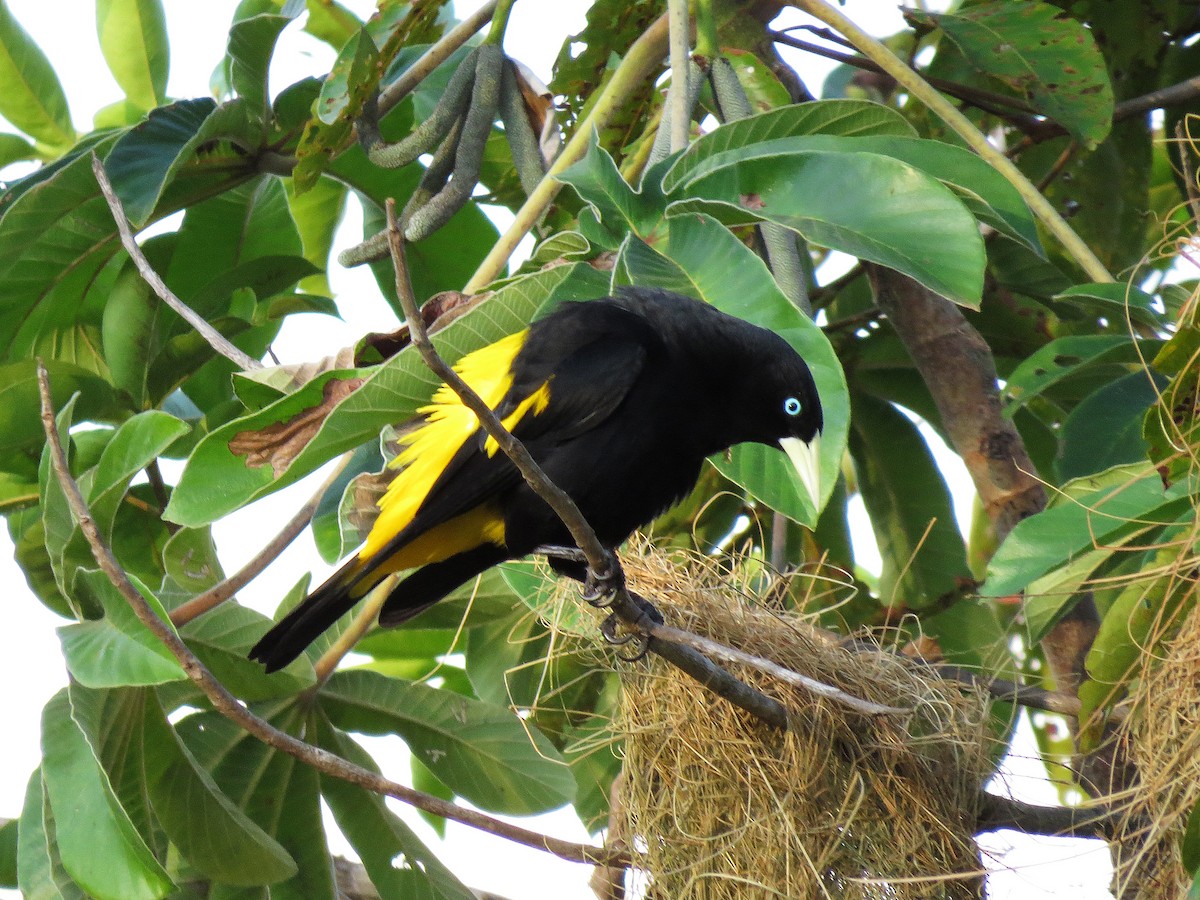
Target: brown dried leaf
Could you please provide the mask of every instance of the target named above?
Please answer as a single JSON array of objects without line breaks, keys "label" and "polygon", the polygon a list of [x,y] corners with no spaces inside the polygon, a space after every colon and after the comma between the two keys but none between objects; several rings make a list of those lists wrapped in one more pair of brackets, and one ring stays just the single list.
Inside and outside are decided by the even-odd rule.
[{"label": "brown dried leaf", "polygon": [[524,101],[525,110],[534,134],[538,136],[540,150],[547,165],[553,162],[557,155],[561,142],[561,132],[556,119],[552,92],[529,68],[519,61],[513,60],[520,92]]},{"label": "brown dried leaf", "polygon": [[[421,307],[422,319],[430,333],[435,333],[445,327],[488,297],[490,292],[474,295],[470,295],[455,291],[444,291],[430,297]],[[398,329],[387,333],[368,333],[355,348],[355,364],[361,366],[374,365],[391,358],[410,343],[408,324],[402,324]]]},{"label": "brown dried leaf", "polygon": [[318,404],[305,409],[289,419],[257,430],[239,432],[228,442],[231,453],[245,457],[247,466],[255,468],[270,464],[276,479],[282,474],[305,446],[310,442],[325,419],[335,406],[347,397],[363,383],[363,378],[331,379],[324,385],[322,401]]}]

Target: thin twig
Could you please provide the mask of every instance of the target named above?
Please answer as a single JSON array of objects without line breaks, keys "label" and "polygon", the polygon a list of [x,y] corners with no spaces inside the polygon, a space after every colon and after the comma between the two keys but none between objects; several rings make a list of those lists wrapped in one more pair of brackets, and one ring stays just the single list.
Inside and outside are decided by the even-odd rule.
[{"label": "thin twig", "polygon": [[237,572],[171,611],[170,618],[173,625],[180,627],[214,608],[233,596],[255,578],[282,553],[309,524],[327,491],[341,474],[349,459],[347,455],[339,463],[308,501],[299,509],[293,517],[269,543]]},{"label": "thin twig", "polygon": [[712,657],[748,666],[815,695],[836,700],[843,705],[867,715],[893,715],[907,713],[911,710],[879,704],[853,696],[837,688],[795,672],[767,659],[753,655],[691,632],[665,625],[654,625],[648,631],[655,638],[692,647]]},{"label": "thin twig", "polygon": [[167,621],[159,618],[129,579],[99,531],[75,480],[71,477],[55,420],[48,375],[39,359],[37,373],[41,404],[41,418],[50,449],[52,469],[66,496],[70,508],[101,569],[126,600],[140,621],[159,639],[180,664],[187,677],[206,696],[215,710],[267,745],[293,757],[327,775],[394,798],[429,813],[556,855],[566,860],[594,865],[629,865],[628,854],[562,840],[519,827],[402,785],[273,727],[242,704],[193,653]]},{"label": "thin twig", "polygon": [[203,318],[179,299],[167,286],[145,257],[135,239],[128,218],[99,157],[93,153],[92,168],[102,193],[108,205],[118,230],[121,242],[144,281],[151,287],[155,294],[199,333],[213,350],[231,361],[244,372],[263,368],[263,364],[245,353],[230,342]]},{"label": "thin twig", "polygon": [[378,113],[381,118],[416,88],[422,81],[464,44],[491,19],[498,4],[498,0],[490,0],[448,32],[381,93],[378,102]]},{"label": "thin twig", "polygon": [[1084,807],[1053,807],[1033,805],[984,792],[981,796],[980,811],[975,825],[976,833],[1005,829],[1010,829],[1030,834],[1065,835],[1110,839],[1115,832],[1119,818],[1117,812],[1107,804]]}]

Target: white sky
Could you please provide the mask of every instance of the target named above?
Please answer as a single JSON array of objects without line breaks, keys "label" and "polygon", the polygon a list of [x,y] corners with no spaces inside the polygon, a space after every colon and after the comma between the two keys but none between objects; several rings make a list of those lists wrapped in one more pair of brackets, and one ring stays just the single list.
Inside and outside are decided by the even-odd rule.
[{"label": "white sky", "polygon": [[[15,563],[6,529],[0,531],[0,584],[7,586],[7,627],[0,630],[0,677],[3,720],[10,723],[0,775],[0,817],[18,816],[28,774],[38,763],[41,707],[67,680],[54,628],[65,623],[43,608],[30,594]],[[592,870],[450,823],[444,844],[410,809],[393,805],[467,885],[517,900],[593,898],[586,884]],[[92,112],[122,97],[101,56],[95,32],[93,0],[7,0],[10,11],[46,52],[64,85],[77,129],[90,130]],[[988,880],[992,898],[1104,898],[1111,871],[1106,853],[1098,842],[1032,840],[1003,832],[984,841],[990,868],[1006,868]],[[291,317],[274,348],[284,362],[320,358],[352,343],[365,332],[390,330],[397,323],[365,270],[345,271],[334,265],[331,278],[344,322],[313,316]],[[171,43],[170,96],[180,98],[208,95],[208,77],[222,55],[235,0],[164,0]],[[562,38],[583,28],[584,0],[517,0],[506,45],[509,55],[521,59],[547,82]],[[262,540],[292,515],[320,481],[319,474],[220,522],[213,530],[227,571],[235,570],[258,550]],[[238,598],[268,614],[301,572],[311,568],[317,582],[330,570],[315,553],[308,531],[257,581]],[[273,92],[303,77],[327,72],[334,52],[292,26],[280,41],[271,75]],[[1014,794],[1029,802],[1054,803],[1057,799],[1033,753],[1032,733],[1025,722],[1017,753],[1006,764],[1005,780]],[[902,24],[892,0],[849,0],[844,11],[878,35],[892,33]],[[956,516],[964,529],[969,520],[972,493],[960,461],[926,430],[955,493]],[[407,755],[399,739],[371,739],[365,742],[388,775],[407,781]],[[521,822],[528,827],[573,840],[589,839],[572,812],[568,810]],[[853,509],[860,560],[872,569],[873,539],[860,504]],[[830,66],[811,57],[796,55],[809,87],[817,92]],[[339,237],[339,247],[356,242],[362,232],[353,214]],[[364,17],[375,5],[367,0],[341,0]],[[455,3],[461,17],[479,5],[473,0]],[[798,24],[800,15],[790,13],[786,24]],[[349,855],[345,845],[335,845],[333,851]]]}]

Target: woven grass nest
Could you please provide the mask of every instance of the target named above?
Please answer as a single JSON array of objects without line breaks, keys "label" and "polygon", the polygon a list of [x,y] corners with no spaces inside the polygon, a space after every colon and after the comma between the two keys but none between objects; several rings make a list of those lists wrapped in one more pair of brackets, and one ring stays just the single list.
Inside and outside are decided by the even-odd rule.
[{"label": "woven grass nest", "polygon": [[1161,648],[1146,651],[1153,655],[1132,694],[1125,728],[1117,734],[1137,772],[1135,785],[1127,794],[1113,797],[1127,812],[1114,843],[1116,867],[1114,885],[1118,898],[1174,898],[1186,896],[1193,880],[1181,861],[1181,844],[1190,816],[1200,802],[1200,605],[1196,605],[1196,556],[1177,566],[1172,577],[1189,578],[1193,598],[1184,607],[1192,610],[1181,623],[1162,621],[1160,628],[1179,631]]},{"label": "woven grass nest", "polygon": [[789,710],[790,728],[784,732],[763,724],[654,657],[622,669],[623,699],[615,730],[625,749],[621,805],[627,817],[625,836],[646,879],[650,898],[914,898],[979,896],[981,869],[973,837],[980,787],[991,770],[986,697],[939,678],[920,665],[893,653],[848,651],[802,616],[768,609],[733,585],[738,581],[712,561],[695,555],[666,556],[643,547],[623,557],[631,588],[655,601],[668,623],[746,651],[875,702],[908,710],[907,714],[868,717],[742,666],[729,666],[734,675],[781,702]]}]

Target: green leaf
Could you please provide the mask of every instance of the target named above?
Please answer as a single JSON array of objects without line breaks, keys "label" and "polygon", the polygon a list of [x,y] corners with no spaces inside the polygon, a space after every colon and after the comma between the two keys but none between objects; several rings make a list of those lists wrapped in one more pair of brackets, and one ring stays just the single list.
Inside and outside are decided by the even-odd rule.
[{"label": "green leaf", "polygon": [[1048,508],[1020,522],[1007,537],[991,561],[981,594],[991,597],[1009,596],[1025,589],[1030,583],[1055,569],[1069,564],[1081,554],[1113,543],[1129,532],[1155,524],[1168,524],[1190,503],[1186,484],[1177,484],[1165,490],[1156,471],[1142,463],[1130,466],[1118,466],[1101,473],[1069,482]]},{"label": "green leaf", "polygon": [[346,206],[347,190],[345,185],[328,178],[321,178],[308,191],[297,195],[292,179],[285,180],[289,209],[302,241],[304,258],[321,271],[300,281],[300,287],[307,292],[331,296],[333,293],[325,274],[336,231],[340,224]]},{"label": "green leaf", "polygon": [[[35,359],[0,365],[0,459],[18,451],[27,451],[44,446],[45,434],[41,423]],[[72,364],[48,360],[46,364],[54,407],[59,408],[74,394],[79,393],[76,405],[81,417],[93,421],[111,421],[120,417],[121,409],[108,383],[90,372]]]},{"label": "green leaf", "polygon": [[362,87],[363,83],[369,81],[372,71],[378,71],[379,51],[367,30],[362,27],[341,49],[328,77],[324,80],[316,107],[317,118],[327,125],[333,125],[351,108],[350,116],[356,115],[365,97]]},{"label": "green leaf", "polygon": [[0,133],[0,168],[4,168],[12,163],[37,158],[37,149],[25,139],[17,135],[4,133]]},{"label": "green leaf", "polygon": [[157,818],[173,844],[193,866],[209,877],[228,884],[249,885],[273,884],[291,878],[297,871],[296,864],[284,848],[250,819],[217,785],[210,774],[200,766],[169,723],[155,698],[147,695],[142,728],[146,745],[146,787]]},{"label": "green leaf", "polygon": [[171,536],[163,550],[163,562],[169,579],[183,591],[193,594],[197,594],[210,588],[224,579],[224,573],[209,527],[197,529],[180,529]]},{"label": "green leaf", "polygon": [[19,819],[9,819],[4,825],[0,826],[0,887],[11,888],[17,888],[17,856]]},{"label": "green leaf", "polygon": [[102,900],[134,900],[164,897],[173,886],[165,870],[160,866],[121,807],[85,733],[73,718],[66,688],[57,693],[44,708],[42,720],[43,777],[55,819],[57,847],[66,870],[84,890]]},{"label": "green leaf", "polygon": [[[968,150],[938,141],[906,136],[844,136],[819,134],[772,139],[721,152],[707,154],[685,169],[674,182],[675,189],[686,196],[689,184],[713,172],[748,159],[770,159],[806,151],[853,152],[874,153],[904,162],[934,177],[953,190],[980,221],[1026,246],[1040,256],[1044,255],[1032,214],[1013,185],[982,159]],[[686,158],[686,153],[664,178],[664,188]]]},{"label": "green leaf", "polygon": [[1078,308],[1093,317],[1105,317],[1114,322],[1129,322],[1159,328],[1163,323],[1163,316],[1153,308],[1155,298],[1130,284],[1116,283],[1090,283],[1075,286],[1054,295],[1053,300]]},{"label": "green leaf", "polygon": [[[644,240],[649,240],[661,221],[664,213],[661,201],[657,202],[653,195],[631,187],[621,174],[611,155],[598,144],[593,133],[587,153],[583,159],[567,168],[557,176],[560,181],[572,186],[581,198],[589,204],[600,231],[581,220],[581,228],[588,239],[609,249],[616,248],[627,232],[632,231]],[[654,182],[647,176],[643,186],[655,190]]]},{"label": "green leaf", "polygon": [[[703,214],[671,217],[666,241],[659,244],[662,254],[631,237],[623,247],[618,263],[635,283],[667,288],[710,302],[718,309],[773,331],[787,339],[810,366],[820,395],[826,420],[820,449],[821,507],[827,501],[837,480],[849,430],[849,398],[843,371],[833,349],[820,329],[795,308],[780,291],[762,260],[713,219]],[[729,462],[715,456],[712,461],[721,473],[747,489],[753,496],[798,522],[813,526],[818,513],[793,467],[779,450],[761,445],[747,444],[734,448]]]},{"label": "green leaf", "polygon": [[[396,814],[389,809],[380,795],[344,781],[322,774],[320,778],[321,790],[339,828],[354,848],[381,897],[414,900],[470,900],[474,897]],[[370,756],[348,736],[338,731],[323,717],[318,717],[315,729],[320,746],[372,771],[379,771]]]},{"label": "green leaf", "polygon": [[1070,335],[1053,340],[1022,361],[1008,377],[1003,392],[1005,415],[1011,417],[1021,406],[1071,377],[1079,375],[1087,369],[1103,364],[1141,364],[1155,353],[1160,344],[1137,342],[1127,335]]},{"label": "green leaf", "polygon": [[746,158],[688,183],[685,199],[676,200],[667,208],[670,215],[704,211],[731,225],[770,220],[795,230],[812,243],[885,265],[912,277],[934,291],[962,305],[977,309],[982,291],[985,254],[977,223],[960,199],[937,180],[906,163],[879,154],[807,151],[774,158]]},{"label": "green leaf", "polygon": [[33,772],[28,782],[19,824],[16,866],[18,883],[24,900],[85,900],[85,894],[72,880],[64,868],[58,851],[56,825],[45,788],[40,767]]},{"label": "green leaf", "polygon": [[146,111],[161,105],[165,96],[170,59],[165,17],[160,0],[98,0],[96,7],[97,28],[104,57],[117,82],[130,102]]},{"label": "green leaf", "polygon": [[0,114],[19,129],[58,153],[74,144],[75,134],[63,88],[46,56],[12,15],[6,3],[0,1]]},{"label": "green leaf", "polygon": [[[186,674],[176,659],[157,637],[139,620],[127,601],[100,571],[81,572],[74,583],[98,601],[105,614],[104,618],[60,627],[57,631],[70,674],[81,684],[90,689],[153,685],[186,679]],[[165,623],[170,621],[154,596],[144,587],[138,590]]]},{"label": "green leaf", "polygon": [[244,101],[231,101],[218,106],[209,97],[179,101],[153,110],[143,122],[130,129],[119,139],[105,158],[106,171],[124,205],[128,217],[136,228],[146,224],[158,207],[167,188],[188,164],[196,160],[199,150],[219,141],[231,141],[243,151],[242,156],[234,156],[229,160],[231,164],[220,176],[206,176],[209,182],[221,181],[230,186],[255,174],[252,161],[244,152],[257,148],[259,128],[250,109]]},{"label": "green leaf", "polygon": [[[178,723],[178,734],[201,767],[211,773],[214,781],[246,814],[292,855],[299,869],[291,879],[273,884],[270,889],[272,900],[334,900],[336,891],[320,806],[319,781],[317,770],[259,741],[219,714],[207,712],[188,716]],[[255,710],[275,727],[291,735],[303,735],[303,711],[293,699]],[[220,897],[245,896],[229,890]]]},{"label": "green leaf", "polygon": [[834,99],[791,105],[724,124],[691,143],[686,151],[676,160],[662,180],[662,190],[668,194],[695,178],[695,172],[705,166],[710,159],[728,152],[774,140],[802,135],[838,135],[846,137],[871,135],[916,138],[916,130],[902,115],[892,108],[871,101],[844,99]]},{"label": "green leaf", "polygon": [[296,12],[282,15],[264,13],[236,21],[230,29],[227,50],[228,81],[239,98],[244,99],[253,119],[264,120],[270,109],[268,85],[268,70],[276,43],[282,31],[295,17]]},{"label": "green leaf", "polygon": [[556,749],[537,730],[525,724],[510,710],[476,701],[451,692],[362,671],[336,672],[320,692],[322,707],[339,728],[370,734],[400,734],[412,751],[443,783],[473,804],[498,813],[523,815],[546,811],[570,802],[575,793],[575,782]]},{"label": "green leaf", "polygon": [[1113,93],[1103,55],[1097,47],[1092,32],[1051,4],[1029,0],[1016,4],[1002,0],[973,4],[954,13],[932,14],[917,10],[905,10],[906,19],[916,24],[938,26],[980,73],[999,79],[1092,148],[1107,136],[1113,112]]},{"label": "green leaf", "polygon": [[1185,871],[1200,874],[1200,803],[1196,803],[1189,815],[1181,843],[1181,858]]},{"label": "green leaf", "polygon": [[1148,409],[1155,404],[1166,381],[1146,371],[1137,371],[1121,377],[1092,393],[1076,406],[1063,422],[1060,432],[1061,454],[1057,461],[1057,469],[1060,480],[1065,481],[1107,469],[1112,466],[1146,460],[1149,445],[1143,436],[1143,423]]},{"label": "green leaf", "polygon": [[[269,466],[251,467],[228,449],[229,440],[239,432],[260,430],[320,404],[326,381],[360,372],[327,372],[296,392],[259,411],[229,423],[207,435],[192,454],[176,486],[165,515],[168,519],[190,527],[206,524],[251,501],[290,484],[334,456],[377,438],[384,426],[410,418],[430,398],[437,382],[414,351],[409,347],[369,373],[366,382],[332,409],[315,435],[277,479]],[[588,265],[579,263],[557,267],[511,283],[431,338],[442,356],[450,361],[525,327],[538,311],[563,300],[591,299],[604,293],[607,281]]]},{"label": "green leaf", "polygon": [[953,516],[950,493],[925,442],[912,421],[889,404],[861,394],[855,394],[850,445],[859,486],[883,560],[879,589],[880,603],[915,608],[935,606],[958,593],[971,579],[964,542]]}]

